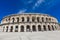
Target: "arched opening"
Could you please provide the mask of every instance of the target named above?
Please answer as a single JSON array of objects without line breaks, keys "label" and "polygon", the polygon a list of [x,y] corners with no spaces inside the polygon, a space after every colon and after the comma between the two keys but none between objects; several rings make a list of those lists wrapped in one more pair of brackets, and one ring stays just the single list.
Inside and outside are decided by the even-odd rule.
[{"label": "arched opening", "polygon": [[6,28],[6,32],[8,32],[8,25]]},{"label": "arched opening", "polygon": [[49,24],[48,26],[48,30],[51,31]]},{"label": "arched opening", "polygon": [[37,21],[38,23],[40,18],[38,17],[37,17]]},{"label": "arched opening", "polygon": [[21,32],[24,32],[24,26],[22,24],[21,28]]},{"label": "arched opening", "polygon": [[32,31],[36,31],[36,26],[34,24],[32,27]]},{"label": "arched opening", "polygon": [[8,20],[9,20],[9,24],[10,22],[10,16]]},{"label": "arched opening", "polygon": [[19,22],[19,17],[17,17],[17,22]]},{"label": "arched opening", "polygon": [[32,22],[35,22],[35,17],[32,17]]},{"label": "arched opening", "polygon": [[46,27],[47,26],[43,25],[44,31],[46,31]]},{"label": "arched opening", "polygon": [[54,30],[53,24],[52,26],[52,30]]},{"label": "arched opening", "polygon": [[29,22],[30,18],[28,16],[27,18],[27,22]]},{"label": "arched opening", "polygon": [[46,18],[46,22],[48,22],[48,18]]},{"label": "arched opening", "polygon": [[13,24],[15,19],[13,18],[12,18],[12,22]]},{"label": "arched opening", "polygon": [[24,17],[22,17],[22,22],[24,22]]},{"label": "arched opening", "polygon": [[51,21],[51,18],[49,18],[49,21]]},{"label": "arched opening", "polygon": [[13,26],[11,26],[10,32],[13,32]]},{"label": "arched opening", "polygon": [[29,32],[30,30],[30,26],[28,24],[26,27],[26,31]]},{"label": "arched opening", "polygon": [[41,25],[38,25],[38,31],[41,31]]},{"label": "arched opening", "polygon": [[15,32],[18,32],[18,26],[15,27]]},{"label": "arched opening", "polygon": [[42,22],[44,22],[44,17],[42,17]]}]

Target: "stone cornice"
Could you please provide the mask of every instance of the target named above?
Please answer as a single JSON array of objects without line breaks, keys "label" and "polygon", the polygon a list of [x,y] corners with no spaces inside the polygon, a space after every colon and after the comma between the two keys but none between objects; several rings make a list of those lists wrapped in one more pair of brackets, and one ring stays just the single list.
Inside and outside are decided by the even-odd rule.
[{"label": "stone cornice", "polygon": [[50,23],[48,24],[53,23],[53,24],[57,24],[59,23],[51,22],[16,22],[12,23],[8,23],[0,24],[0,26],[3,25],[15,24],[20,24],[21,23],[25,24],[26,23],[31,23],[29,24],[34,23]]}]

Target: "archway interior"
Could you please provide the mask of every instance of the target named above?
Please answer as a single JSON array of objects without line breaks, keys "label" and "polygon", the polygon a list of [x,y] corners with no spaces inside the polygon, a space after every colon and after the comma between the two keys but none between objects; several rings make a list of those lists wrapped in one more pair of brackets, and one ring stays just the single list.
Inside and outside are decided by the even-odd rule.
[{"label": "archway interior", "polygon": [[48,27],[49,32],[51,30],[49,24]]},{"label": "archway interior", "polygon": [[43,25],[44,31],[46,31],[46,27],[47,26]]},{"label": "archway interior", "polygon": [[38,31],[41,31],[41,27],[42,26],[38,25]]},{"label": "archway interior", "polygon": [[15,32],[18,32],[18,26],[15,27]]},{"label": "archway interior", "polygon": [[6,28],[6,32],[8,32],[8,25]]},{"label": "archway interior", "polygon": [[52,30],[54,30],[53,24],[52,26]]},{"label": "archway interior", "polygon": [[27,25],[26,30],[28,33],[30,31],[30,27],[31,26]]},{"label": "archway interior", "polygon": [[21,32],[24,32],[24,26],[22,24],[21,28]]},{"label": "archway interior", "polygon": [[36,31],[36,26],[34,24],[32,27],[32,31]]},{"label": "archway interior", "polygon": [[13,32],[13,26],[11,26],[10,32]]}]

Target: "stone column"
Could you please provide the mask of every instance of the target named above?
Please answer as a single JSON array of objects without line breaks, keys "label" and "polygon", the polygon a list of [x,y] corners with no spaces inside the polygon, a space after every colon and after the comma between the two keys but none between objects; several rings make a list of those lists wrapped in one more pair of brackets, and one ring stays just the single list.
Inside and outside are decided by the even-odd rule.
[{"label": "stone column", "polygon": [[44,19],[44,22],[46,22],[46,16]]},{"label": "stone column", "polygon": [[41,24],[41,30],[44,31],[43,24]]},{"label": "stone column", "polygon": [[2,26],[2,32],[5,32],[5,26]]},{"label": "stone column", "polygon": [[[2,26],[2,31],[3,33],[5,29],[6,28],[3,28],[5,26]],[[4,30],[3,31],[3,29],[4,29]]]},{"label": "stone column", "polygon": [[18,32],[20,32],[20,28],[21,30],[20,25],[19,23]]},{"label": "stone column", "polygon": [[4,32],[6,32],[6,25],[5,28]]},{"label": "stone column", "polygon": [[54,29],[55,30],[56,30],[55,25],[53,25]]},{"label": "stone column", "polygon": [[31,31],[32,32],[33,32],[32,29],[32,25],[30,25]]},{"label": "stone column", "polygon": [[12,19],[13,17],[10,18],[10,22],[11,24],[13,20]]},{"label": "stone column", "polygon": [[51,31],[53,31],[52,27],[52,23],[51,22],[50,27]]},{"label": "stone column", "polygon": [[57,23],[56,26],[57,30],[60,30],[60,27]]},{"label": "stone column", "polygon": [[37,17],[35,17],[35,22],[39,22],[37,20]]},{"label": "stone column", "polygon": [[19,22],[21,22],[21,17],[19,15]]},{"label": "stone column", "polygon": [[48,32],[48,25],[46,23],[45,27],[46,25],[46,29]]},{"label": "stone column", "polygon": [[24,17],[24,22],[27,22],[27,17]]},{"label": "stone column", "polygon": [[24,25],[24,32],[26,32],[26,25]]},{"label": "stone column", "polygon": [[36,26],[36,30],[38,33],[38,25],[34,25]]},{"label": "stone column", "polygon": [[52,26],[50,24],[50,29],[52,32]]},{"label": "stone column", "polygon": [[13,32],[15,32],[15,25],[13,25]]},{"label": "stone column", "polygon": [[44,31],[43,24],[41,24],[41,30]]},{"label": "stone column", "polygon": [[42,22],[41,16],[40,18],[40,22]]},{"label": "stone column", "polygon": [[30,18],[30,22],[32,22],[32,15]]}]

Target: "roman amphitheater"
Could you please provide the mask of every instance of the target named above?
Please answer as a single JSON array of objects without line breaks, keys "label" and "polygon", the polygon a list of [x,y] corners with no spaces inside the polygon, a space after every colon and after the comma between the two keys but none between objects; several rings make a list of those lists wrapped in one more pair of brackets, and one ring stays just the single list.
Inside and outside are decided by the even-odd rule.
[{"label": "roman amphitheater", "polygon": [[45,14],[37,14],[39,13],[35,14],[31,14],[33,13],[28,14],[27,12],[27,14],[23,13],[21,14],[14,14],[6,16],[2,19],[0,26],[1,31],[4,32],[33,32],[46,31],[52,31],[59,30],[59,26],[58,21],[55,17]]}]

